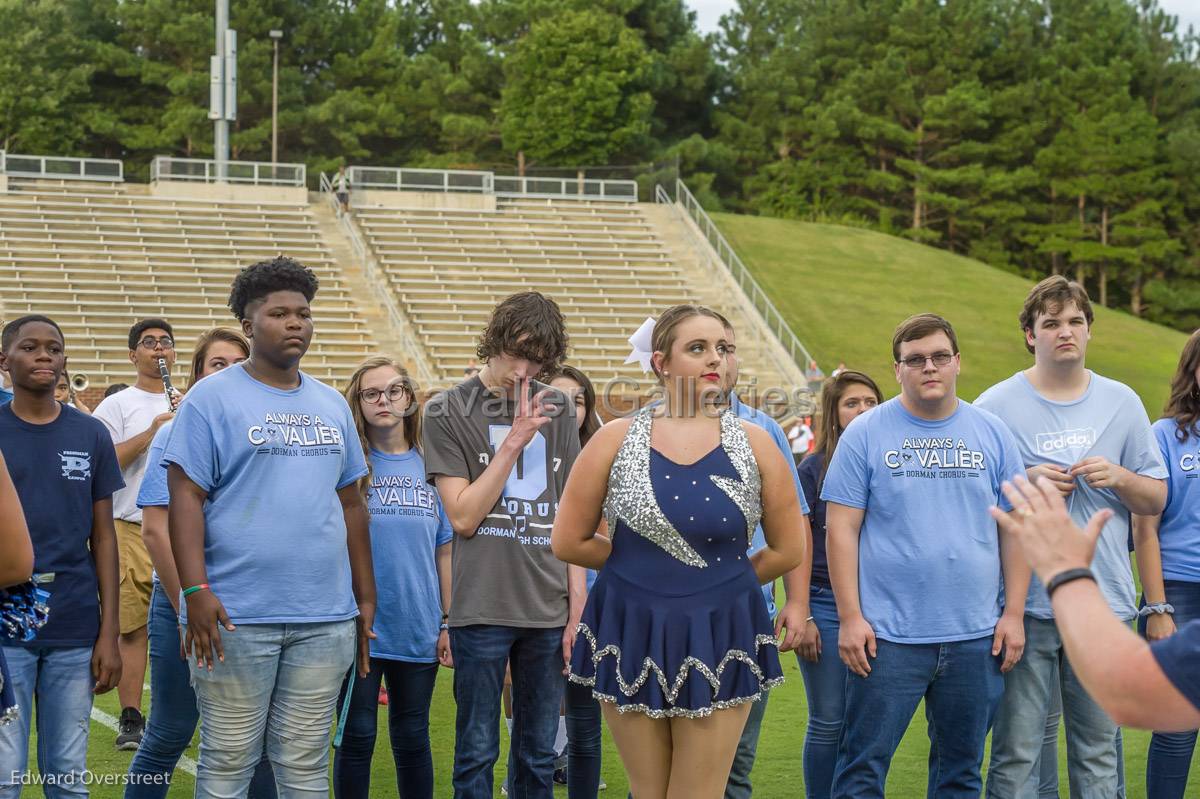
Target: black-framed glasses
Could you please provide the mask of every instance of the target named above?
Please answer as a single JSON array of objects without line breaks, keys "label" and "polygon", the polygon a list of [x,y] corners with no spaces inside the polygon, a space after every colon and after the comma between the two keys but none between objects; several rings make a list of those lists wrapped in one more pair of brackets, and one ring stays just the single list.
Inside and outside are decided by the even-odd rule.
[{"label": "black-framed glasses", "polygon": [[380,390],[375,388],[369,388],[358,392],[358,397],[364,402],[368,404],[374,404],[378,402],[380,398],[386,394],[388,402],[396,402],[407,395],[407,388],[402,384],[397,384],[387,388],[386,392]]},{"label": "black-framed glasses", "polygon": [[141,347],[147,350],[152,350],[157,346],[161,346],[163,350],[173,349],[174,342],[172,338],[168,336],[159,337],[147,336],[138,342]]},{"label": "black-framed glasses", "polygon": [[899,362],[911,369],[923,369],[927,361],[931,361],[935,367],[943,367],[949,364],[953,358],[953,353],[942,351],[928,356],[922,355],[913,355],[903,359]]}]

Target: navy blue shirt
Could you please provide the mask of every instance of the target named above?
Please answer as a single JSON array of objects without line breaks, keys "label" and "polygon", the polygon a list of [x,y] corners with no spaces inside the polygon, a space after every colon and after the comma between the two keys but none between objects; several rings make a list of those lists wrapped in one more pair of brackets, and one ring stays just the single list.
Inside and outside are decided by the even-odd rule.
[{"label": "navy blue shirt", "polygon": [[78,647],[95,645],[100,615],[97,576],[89,545],[93,522],[93,503],[110,497],[124,485],[111,437],[101,422],[70,407],[62,406],[58,417],[48,424],[34,425],[17,418],[9,404],[0,407],[0,447],[21,502],[34,550],[34,574],[47,576],[42,586],[49,592],[49,619],[34,640],[26,643],[6,641],[4,645],[44,647]]},{"label": "navy blue shirt", "polygon": [[813,453],[803,460],[797,469],[805,500],[809,509],[809,517],[812,534],[812,563],[811,584],[831,589],[826,553],[826,503],[819,497],[819,485],[825,461],[824,453]]},{"label": "navy blue shirt", "polygon": [[1179,629],[1174,635],[1151,644],[1152,652],[1163,671],[1175,688],[1191,702],[1193,706],[1200,710],[1200,620],[1192,620]]}]

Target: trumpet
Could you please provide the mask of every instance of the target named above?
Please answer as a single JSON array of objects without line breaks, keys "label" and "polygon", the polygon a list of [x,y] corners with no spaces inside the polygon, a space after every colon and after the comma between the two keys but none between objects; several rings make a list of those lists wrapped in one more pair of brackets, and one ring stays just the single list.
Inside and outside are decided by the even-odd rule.
[{"label": "trumpet", "polygon": [[165,358],[158,358],[157,361],[161,379],[163,384],[168,404],[168,410],[174,413],[176,404],[175,397],[179,393],[173,386],[171,381],[169,369]]},{"label": "trumpet", "polygon": [[76,394],[86,390],[91,383],[86,375],[77,373],[71,376],[69,383],[68,399],[71,405],[77,405]]}]

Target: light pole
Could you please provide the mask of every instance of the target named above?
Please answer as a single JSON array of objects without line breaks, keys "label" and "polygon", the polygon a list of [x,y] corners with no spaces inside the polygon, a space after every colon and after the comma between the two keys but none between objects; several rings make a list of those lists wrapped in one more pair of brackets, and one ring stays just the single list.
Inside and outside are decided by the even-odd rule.
[{"label": "light pole", "polygon": [[272,117],[272,141],[271,160],[273,164],[278,162],[278,151],[277,147],[278,129],[277,119],[278,107],[279,52],[279,43],[283,35],[283,30],[274,29],[269,31],[269,36],[273,41],[274,54],[273,63]]}]

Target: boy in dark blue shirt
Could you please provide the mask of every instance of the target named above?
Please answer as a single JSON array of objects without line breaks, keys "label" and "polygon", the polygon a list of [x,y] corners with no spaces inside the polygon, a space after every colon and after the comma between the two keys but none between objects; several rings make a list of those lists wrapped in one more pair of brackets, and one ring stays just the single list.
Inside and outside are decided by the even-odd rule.
[{"label": "boy in dark blue shirt", "polygon": [[9,323],[0,335],[0,365],[14,389],[14,400],[0,408],[0,447],[20,498],[33,544],[35,577],[49,593],[49,619],[32,641],[0,640],[20,709],[18,720],[0,728],[0,798],[18,797],[28,758],[28,738],[36,702],[39,734],[38,769],[45,778],[53,779],[60,795],[87,793],[83,777],[86,768],[87,738],[93,694],[111,690],[120,679],[121,663],[118,647],[118,559],[110,496],[123,485],[113,445],[103,424],[54,400],[54,387],[66,364],[64,341],[59,326],[45,316],[27,315]]}]

